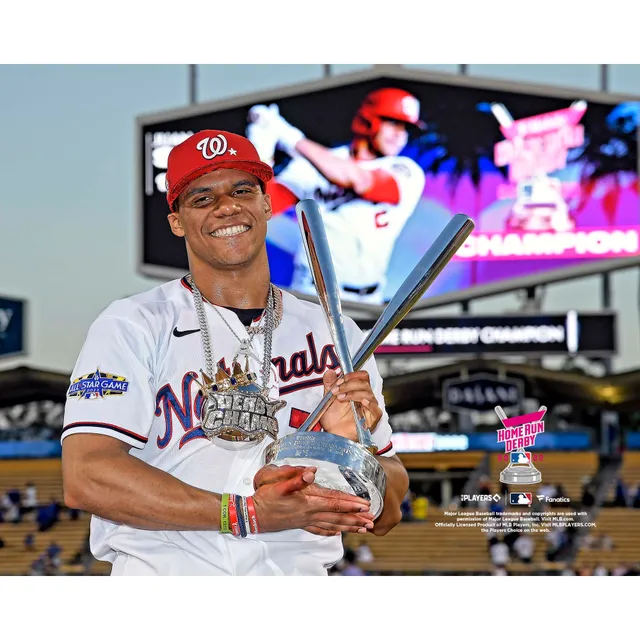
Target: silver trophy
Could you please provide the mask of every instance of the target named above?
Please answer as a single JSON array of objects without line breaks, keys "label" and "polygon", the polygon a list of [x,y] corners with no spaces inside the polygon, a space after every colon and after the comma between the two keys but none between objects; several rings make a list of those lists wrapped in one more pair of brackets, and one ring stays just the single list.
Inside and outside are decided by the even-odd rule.
[{"label": "silver trophy", "polygon": [[[541,472],[535,467],[527,456],[524,448],[519,448],[510,453],[510,461],[508,465],[500,474],[500,481],[505,484],[524,485],[541,483]],[[498,406],[494,410],[503,424],[507,417],[502,407]],[[546,406],[541,408],[546,410]]]},{"label": "silver trophy", "polygon": [[[321,305],[326,315],[341,369],[344,374],[361,369],[377,348],[423,295],[474,229],[474,222],[467,216],[458,214],[453,217],[393,297],[353,358],[349,350],[343,324],[339,290],[319,207],[313,199],[300,201],[296,208],[304,245]],[[265,452],[265,464],[317,467],[316,483],[324,487],[360,496],[370,500],[372,512],[376,518],[382,511],[386,485],[386,476],[381,464],[374,455],[377,449],[372,439],[359,403],[352,403],[358,442],[326,432],[310,432],[336,397],[329,391],[296,433],[284,437],[269,445]]]}]

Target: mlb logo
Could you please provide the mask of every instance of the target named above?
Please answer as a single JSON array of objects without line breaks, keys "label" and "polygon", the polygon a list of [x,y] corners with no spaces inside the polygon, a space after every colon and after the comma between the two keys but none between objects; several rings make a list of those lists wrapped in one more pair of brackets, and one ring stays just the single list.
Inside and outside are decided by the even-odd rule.
[{"label": "mlb logo", "polygon": [[509,495],[510,505],[521,505],[530,506],[532,503],[532,493],[520,492],[511,492]]},{"label": "mlb logo", "polygon": [[510,464],[531,464],[531,452],[512,452],[510,455]]}]

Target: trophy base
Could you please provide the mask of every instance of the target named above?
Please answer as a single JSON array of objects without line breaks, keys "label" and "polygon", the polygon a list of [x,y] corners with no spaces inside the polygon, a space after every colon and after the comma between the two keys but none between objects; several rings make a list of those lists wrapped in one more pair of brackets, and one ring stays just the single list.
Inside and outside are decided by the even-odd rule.
[{"label": "trophy base", "polygon": [[505,468],[500,474],[500,481],[505,484],[514,484],[519,485],[536,484],[541,482],[541,473],[537,469],[529,467],[519,469],[513,468]]},{"label": "trophy base", "polygon": [[376,518],[382,513],[386,484],[386,475],[379,461],[361,445],[343,437],[323,432],[307,432],[287,435],[268,446],[265,453],[265,464],[317,467],[315,482],[320,486],[365,498],[371,501],[370,510]]}]

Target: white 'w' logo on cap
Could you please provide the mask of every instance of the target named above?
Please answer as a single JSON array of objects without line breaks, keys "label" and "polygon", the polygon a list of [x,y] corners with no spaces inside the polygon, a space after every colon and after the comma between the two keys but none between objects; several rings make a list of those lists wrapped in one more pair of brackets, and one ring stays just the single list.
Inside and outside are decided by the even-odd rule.
[{"label": "white 'w' logo on cap", "polygon": [[224,135],[220,134],[212,138],[203,138],[197,145],[197,149],[201,151],[204,158],[210,160],[219,155],[223,155],[227,150],[227,141]]}]

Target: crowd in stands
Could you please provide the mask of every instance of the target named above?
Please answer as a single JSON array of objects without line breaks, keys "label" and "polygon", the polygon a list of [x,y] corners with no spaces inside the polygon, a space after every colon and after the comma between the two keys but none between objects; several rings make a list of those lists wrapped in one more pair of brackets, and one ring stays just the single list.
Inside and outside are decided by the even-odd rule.
[{"label": "crowd in stands", "polygon": [[363,539],[360,544],[354,549],[349,547],[345,547],[343,558],[333,567],[329,571],[329,575],[336,576],[363,576],[368,574],[361,565],[373,562],[375,559],[371,550]]},{"label": "crowd in stands", "polygon": [[640,508],[640,483],[634,484],[630,486],[621,479],[623,478],[619,478],[616,483],[615,496],[612,501],[605,502],[605,506],[621,507],[636,508]]},{"label": "crowd in stands", "polygon": [[565,576],[636,576],[640,575],[640,563],[633,564],[631,563],[622,563],[610,572],[602,563],[597,563],[591,566],[585,565],[578,568],[568,567],[559,574]]},{"label": "crowd in stands", "polygon": [[[30,575],[35,576],[56,575],[60,575],[62,548],[54,541],[49,546],[37,559],[32,562]],[[33,550],[33,546],[27,548],[27,540],[25,537],[25,547],[29,550]]]},{"label": "crowd in stands", "polygon": [[[52,528],[59,520],[63,507],[55,497],[51,496],[47,502],[41,503],[38,499],[37,490],[33,483],[27,483],[23,492],[16,488],[9,489],[0,500],[0,523],[7,523],[20,524],[25,518],[30,516],[36,522],[39,532],[45,532]],[[67,509],[69,516],[73,520],[77,520],[79,516],[79,511],[74,509]]]},{"label": "crowd in stands", "polygon": [[401,504],[402,520],[407,522],[412,521],[426,521],[428,517],[429,505],[429,501],[427,497],[423,495],[416,495],[413,491],[409,490],[405,496]]},{"label": "crowd in stands", "polygon": [[[510,531],[503,534],[493,532],[487,533],[487,547],[492,566],[491,574],[497,576],[508,575],[508,566],[512,564],[530,565],[535,573],[534,556],[538,545],[545,544],[545,557],[548,562],[565,562],[572,547],[576,528],[555,526],[542,536]],[[80,511],[65,508],[53,497],[41,503],[35,485],[30,481],[23,489],[12,488],[0,497],[0,523],[17,524],[26,521],[34,523],[34,530],[26,534],[24,541],[24,552],[35,552],[37,533],[49,531],[59,522],[63,511],[74,521],[80,517]],[[364,537],[357,547],[346,546],[342,560],[329,571],[330,575],[349,576],[367,575],[366,565],[376,560]],[[564,576],[640,576],[640,562],[619,565],[611,571],[600,563],[578,567],[569,566],[557,572]],[[62,548],[54,541],[32,562],[30,575],[39,576],[60,575]],[[403,522],[427,522],[429,514],[429,498],[409,490],[401,505]],[[640,509],[640,486],[628,487],[622,480],[618,480],[614,497],[609,506],[621,506]],[[579,543],[582,548],[605,550],[614,549],[614,542],[610,536],[593,532],[581,537]],[[474,503],[473,508],[488,510],[493,515],[497,524],[504,509],[503,503],[491,500]],[[551,498],[566,495],[562,486],[547,484],[540,487],[536,493]],[[594,493],[591,478],[583,478],[583,502],[586,507]],[[88,572],[88,560],[92,557],[87,546],[79,552],[71,563],[85,565]],[[480,481],[478,493],[482,495],[493,494],[496,489],[487,477]],[[537,501],[531,505],[531,514],[541,513],[549,509],[548,505]],[[499,492],[504,496],[508,491],[507,485],[500,485]],[[5,543],[0,535],[0,564]],[[452,507],[462,506],[454,499]]]},{"label": "crowd in stands", "polygon": [[[70,520],[77,520],[80,516],[80,511],[63,507],[57,499],[52,496],[45,502],[40,502],[36,487],[32,482],[28,482],[22,491],[17,488],[12,488],[6,491],[0,498],[0,522],[9,525],[17,525],[23,522],[34,522],[33,530],[26,534],[23,543],[24,552],[32,552],[36,550],[36,541],[37,535],[53,529],[60,520],[63,510],[68,516]],[[51,542],[47,549],[32,562],[30,575],[60,575],[62,548],[55,542]],[[0,535],[0,551],[5,545],[4,541]],[[82,561],[82,554],[78,554],[76,562]],[[0,567],[2,557],[0,554]]]}]

